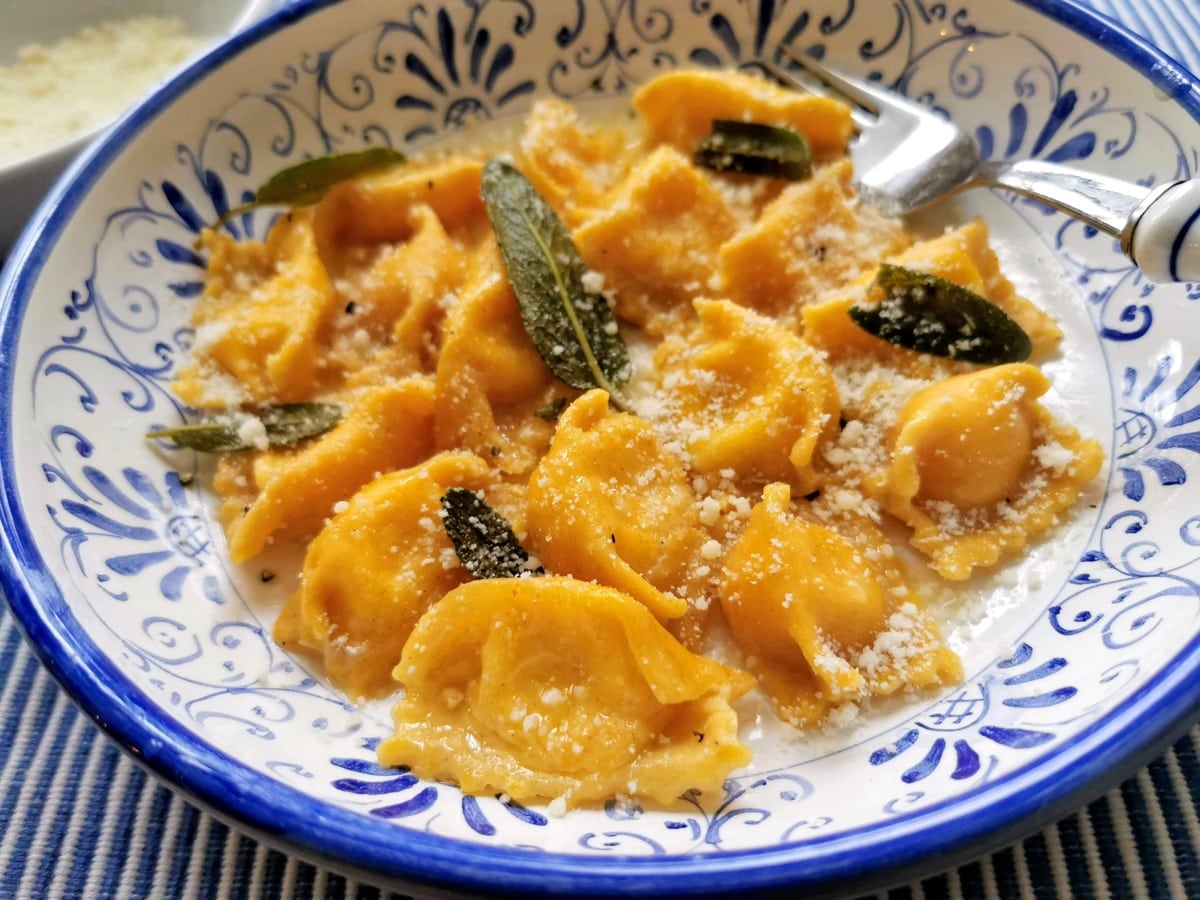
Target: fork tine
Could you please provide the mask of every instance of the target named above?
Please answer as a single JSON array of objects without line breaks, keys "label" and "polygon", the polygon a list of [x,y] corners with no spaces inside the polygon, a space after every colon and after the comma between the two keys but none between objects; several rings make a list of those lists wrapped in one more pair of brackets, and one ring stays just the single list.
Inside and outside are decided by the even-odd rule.
[{"label": "fork tine", "polygon": [[967,133],[930,110],[881,85],[830,69],[787,48],[781,48],[778,53],[792,60],[799,69],[792,81],[803,84],[808,76],[823,83],[827,94],[849,102],[854,122],[859,126],[860,137],[848,147],[855,171],[854,184],[860,198],[892,216],[912,211],[969,183],[981,165],[977,146]]},{"label": "fork tine", "polygon": [[854,78],[846,74],[819,64],[809,56],[793,52],[789,47],[779,47],[781,53],[804,70],[807,74],[823,83],[826,87],[843,95],[843,99],[877,115],[881,107],[889,105],[894,101],[894,95],[874,87],[868,82]]},{"label": "fork tine", "polygon": [[[808,93],[841,100],[845,102],[849,99],[840,96],[825,83],[816,79],[802,78],[795,73],[763,60],[758,63],[768,74],[782,84],[800,89]],[[864,131],[876,123],[877,115],[850,100],[849,104],[852,120],[860,131]]]},{"label": "fork tine", "polygon": [[931,110],[896,91],[875,82],[853,76],[841,70],[826,66],[809,57],[803,57],[792,52],[790,48],[780,47],[781,52],[804,69],[809,75],[822,81],[833,90],[842,93],[851,101],[858,104],[881,118],[889,113],[897,118],[903,116],[915,119],[930,119]]}]

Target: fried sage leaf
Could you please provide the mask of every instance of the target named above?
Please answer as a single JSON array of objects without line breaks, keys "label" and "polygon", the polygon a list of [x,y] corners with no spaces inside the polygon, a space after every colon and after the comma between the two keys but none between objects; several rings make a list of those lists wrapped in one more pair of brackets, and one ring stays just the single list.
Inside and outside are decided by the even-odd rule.
[{"label": "fried sage leaf", "polygon": [[873,285],[883,295],[877,305],[853,306],[848,310],[852,320],[867,332],[894,344],[923,353],[988,365],[1024,361],[1033,352],[1030,338],[1018,323],[997,306],[975,292],[935,275],[885,263],[880,268]]},{"label": "fried sage leaf", "polygon": [[271,177],[255,192],[253,200],[229,210],[222,215],[218,225],[253,209],[265,206],[284,206],[292,208],[314,204],[320,200],[330,188],[341,182],[360,175],[397,165],[406,161],[405,155],[388,147],[372,147],[365,150],[314,158],[282,170]]},{"label": "fried sage leaf", "polygon": [[767,176],[780,179],[796,181],[808,178],[812,175],[811,148],[802,134],[786,128],[736,120],[717,119],[712,122],[710,134],[700,143],[694,154],[695,164],[718,171]]},{"label": "fried sage leaf", "polygon": [[564,224],[528,180],[510,164],[494,158],[485,165],[482,175],[482,194],[521,313],[523,324],[543,360],[555,376],[575,389],[606,389],[615,406],[628,409],[618,390],[632,375],[629,354],[611,309],[602,297],[585,291],[582,280],[587,268]]},{"label": "fried sage leaf", "polygon": [[507,520],[489,506],[474,491],[452,486],[440,499],[445,514],[443,520],[444,527],[463,566],[477,579],[515,577],[525,574],[542,574],[542,568],[531,568],[528,554],[521,545]]},{"label": "fried sage leaf", "polygon": [[331,429],[341,420],[342,411],[339,405],[318,403],[292,403],[265,407],[257,415],[241,412],[225,413],[197,423],[151,431],[145,436],[150,439],[167,439],[180,446],[203,452],[220,453],[260,448],[263,441],[270,447],[289,446],[305,439],[317,436]]},{"label": "fried sage leaf", "polygon": [[568,404],[567,398],[559,396],[543,406],[537,409],[534,414],[539,418],[548,421],[556,421]]}]

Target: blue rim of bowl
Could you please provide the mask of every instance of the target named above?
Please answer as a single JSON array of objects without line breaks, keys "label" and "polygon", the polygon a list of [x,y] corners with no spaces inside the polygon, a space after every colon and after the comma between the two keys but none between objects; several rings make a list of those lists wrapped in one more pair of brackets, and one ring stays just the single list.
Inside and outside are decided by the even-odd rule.
[{"label": "blue rim of bowl", "polygon": [[[354,872],[382,885],[426,885],[503,892],[649,895],[710,894],[785,886],[814,893],[843,894],[935,872],[1021,837],[1066,814],[1154,756],[1199,717],[1200,638],[1195,639],[1109,717],[1074,735],[1050,756],[992,782],[974,794],[942,802],[897,820],[790,845],[713,854],[641,858],[555,854],[493,847],[404,829],[312,798],[230,758],[162,713],[91,642],[78,640],[80,630],[61,591],[43,562],[21,511],[17,488],[10,477],[14,463],[11,437],[0,446],[0,583],[19,625],[45,665],[90,718],[139,762],[195,803],[266,842],[341,871]],[[12,436],[13,365],[19,322],[50,251],[83,197],[119,152],[164,108],[212,70],[267,36],[339,0],[309,0],[276,12],[214,48],[128,114],[72,164],[31,220],[0,277],[0,402],[10,420],[2,433]],[[1072,0],[1012,0],[1081,34],[1138,70],[1200,122],[1200,81],[1156,48]]]}]

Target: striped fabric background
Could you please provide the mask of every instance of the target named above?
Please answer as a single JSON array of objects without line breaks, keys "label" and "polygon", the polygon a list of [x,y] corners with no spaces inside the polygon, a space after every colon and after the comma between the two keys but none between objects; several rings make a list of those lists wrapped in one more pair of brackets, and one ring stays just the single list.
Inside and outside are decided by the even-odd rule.
[{"label": "striped fabric background", "polygon": [[1181,62],[1194,73],[1200,70],[1200,0],[1077,0],[1082,4],[1113,19]]},{"label": "striped fabric background", "polygon": [[[6,608],[0,614],[0,672],[5,673],[0,700],[0,798],[0,898],[195,898],[201,900],[232,898],[388,898],[399,896],[272,851],[193,808],[144,772],[109,741],[72,705],[25,645]],[[1159,759],[1076,814],[1018,844],[959,868],[877,895],[879,900],[962,898],[1066,900],[1073,898],[1200,898],[1200,729],[1199,725]]]},{"label": "striped fabric background", "polygon": [[[110,742],[67,699],[24,644],[7,608],[0,604],[0,900],[7,898],[332,898],[388,898],[399,896],[314,866],[259,844],[200,812],[149,777]],[[1200,898],[1200,729],[1198,725],[1156,761],[1082,810],[1018,844],[955,869],[875,895],[880,900],[911,898],[1036,898],[1040,900],[1079,898]],[[1119,20],[1195,71],[1200,71],[1200,0],[1089,0],[1097,11]]]}]

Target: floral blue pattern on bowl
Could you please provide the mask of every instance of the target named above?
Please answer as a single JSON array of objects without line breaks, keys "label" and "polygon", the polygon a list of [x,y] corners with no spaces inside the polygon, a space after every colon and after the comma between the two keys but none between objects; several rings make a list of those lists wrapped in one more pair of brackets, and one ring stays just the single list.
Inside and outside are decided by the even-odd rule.
[{"label": "floral blue pattern on bowl", "polygon": [[[518,0],[447,0],[407,4],[359,1],[289,7],[201,62],[131,115],[77,167],[17,249],[1,289],[0,374],[5,419],[0,429],[4,588],[35,646],[89,712],[166,780],[246,827],[383,879],[481,887],[669,893],[797,883],[829,890],[870,883],[926,858],[987,846],[1081,799],[1195,718],[1200,650],[1200,332],[1192,323],[1200,287],[1150,285],[1106,238],[1030,202],[986,192],[961,199],[953,219],[984,215],[1021,288],[1046,303],[1068,331],[1063,358],[1053,363],[1058,409],[1107,446],[1109,470],[1072,522],[982,591],[954,623],[967,673],[964,683],[937,696],[908,697],[813,739],[763,737],[754,769],[730,777],[721,793],[686,795],[668,810],[617,802],[560,817],[498,797],[476,797],[375,764],[374,747],[388,731],[387,705],[355,708],[272,642],[269,629],[288,580],[228,564],[200,459],[144,442],[143,433],[186,416],[168,387],[193,338],[187,316],[202,288],[203,262],[193,248],[197,234],[276,171],[303,158],[379,144],[418,149],[480,124],[517,118],[540,95],[601,104],[664,70],[687,65],[753,70],[786,42],[877,78],[969,125],[987,156],[1053,158],[1149,184],[1196,175],[1200,90],[1150,51],[1063,3],[897,1],[883,8],[841,0],[788,3],[717,0],[540,4]],[[258,209],[227,224],[237,237],[262,237],[273,213]]]}]

